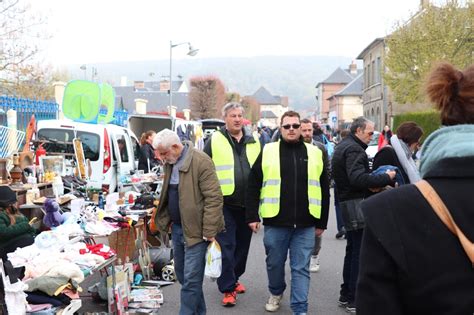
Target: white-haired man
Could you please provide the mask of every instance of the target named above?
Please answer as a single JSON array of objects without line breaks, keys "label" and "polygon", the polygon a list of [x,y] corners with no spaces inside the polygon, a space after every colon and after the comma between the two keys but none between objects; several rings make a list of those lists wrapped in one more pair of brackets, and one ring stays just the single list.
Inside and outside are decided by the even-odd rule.
[{"label": "white-haired man", "polygon": [[178,280],[182,286],[181,291],[181,298],[180,315],[195,314],[206,314],[206,307],[202,287],[205,264],[205,254],[209,242],[214,240],[216,235],[224,229],[224,219],[222,210],[223,199],[219,183],[212,160],[204,153],[195,149],[191,142],[186,141],[182,143],[176,133],[168,129],[164,129],[155,135],[153,141],[153,148],[157,150],[165,164],[164,171],[165,175],[159,204],[155,219],[155,223],[160,231],[168,231],[170,227],[173,241],[175,270]]}]

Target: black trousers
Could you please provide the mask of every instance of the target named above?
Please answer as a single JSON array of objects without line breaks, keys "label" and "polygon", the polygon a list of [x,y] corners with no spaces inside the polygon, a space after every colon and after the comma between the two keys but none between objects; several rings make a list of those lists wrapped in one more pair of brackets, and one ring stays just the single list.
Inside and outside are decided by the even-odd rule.
[{"label": "black trousers", "polygon": [[225,205],[223,208],[225,223],[225,230],[217,235],[216,239],[221,247],[222,253],[222,271],[221,275],[217,280],[219,291],[223,293],[234,291],[236,283],[245,272],[247,259],[252,235],[252,232],[245,221],[245,208],[231,208]]}]

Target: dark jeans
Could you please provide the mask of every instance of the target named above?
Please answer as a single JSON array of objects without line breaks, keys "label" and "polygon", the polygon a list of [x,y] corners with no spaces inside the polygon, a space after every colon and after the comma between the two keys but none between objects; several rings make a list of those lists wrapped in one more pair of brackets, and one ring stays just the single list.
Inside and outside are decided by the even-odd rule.
[{"label": "dark jeans", "polygon": [[204,275],[205,263],[205,256],[209,242],[201,242],[190,247],[185,244],[182,226],[178,224],[172,224],[172,236],[174,251],[174,263],[176,275],[178,280],[181,285],[180,302],[181,303],[179,315],[202,315],[206,314],[206,306],[202,287]]},{"label": "dark jeans", "polygon": [[338,197],[336,185],[334,183],[334,201],[335,207],[336,217],[337,229],[339,233],[344,226],[344,225],[341,213]]},{"label": "dark jeans", "polygon": [[312,252],[312,256],[318,256],[321,249],[322,241],[322,235],[317,237],[315,233],[315,244]]},{"label": "dark jeans", "polygon": [[347,231],[346,233],[347,243],[346,247],[346,251],[344,259],[343,274],[343,284],[341,285],[341,289],[340,294],[348,299],[349,302],[354,302],[359,269],[359,257],[362,238],[363,233],[363,229],[357,229],[359,230]]},{"label": "dark jeans", "polygon": [[233,292],[236,284],[245,271],[248,254],[252,235],[252,232],[245,221],[245,209],[243,208],[238,209],[229,207],[224,205],[223,210],[225,221],[225,230],[217,235],[216,238],[221,247],[222,253],[222,271],[221,275],[217,280],[219,291],[223,293],[228,292]]}]

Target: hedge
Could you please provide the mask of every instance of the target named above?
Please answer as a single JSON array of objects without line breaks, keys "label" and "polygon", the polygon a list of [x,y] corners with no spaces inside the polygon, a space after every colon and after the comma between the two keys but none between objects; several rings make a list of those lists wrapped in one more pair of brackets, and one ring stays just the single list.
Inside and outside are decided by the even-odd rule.
[{"label": "hedge", "polygon": [[441,126],[440,115],[438,111],[431,110],[429,111],[419,112],[407,113],[396,115],[394,117],[392,130],[395,132],[399,125],[404,122],[409,121],[413,121],[420,125],[424,132],[422,139],[422,141]]}]

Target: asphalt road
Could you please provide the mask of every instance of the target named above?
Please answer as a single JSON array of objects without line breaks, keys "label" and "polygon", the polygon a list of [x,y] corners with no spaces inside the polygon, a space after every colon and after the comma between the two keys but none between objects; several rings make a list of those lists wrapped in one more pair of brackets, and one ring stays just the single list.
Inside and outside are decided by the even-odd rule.
[{"label": "asphalt road", "polygon": [[[311,282],[309,296],[309,307],[308,314],[335,315],[347,314],[342,308],[338,307],[337,302],[339,295],[339,287],[342,280],[342,267],[346,241],[335,239],[336,229],[334,206],[331,201],[331,210],[329,218],[328,229],[323,235],[323,242],[320,257],[321,268],[319,272],[311,274]],[[247,287],[247,292],[238,296],[237,306],[225,309],[220,303],[222,295],[218,290],[215,282],[205,279],[203,284],[208,315],[235,314],[272,314],[265,311],[264,306],[269,294],[267,288],[267,276],[265,266],[265,256],[263,244],[263,229],[258,234],[254,234],[252,241],[246,272],[240,280]],[[163,287],[164,303],[157,313],[173,315],[178,314],[180,302],[180,285],[176,283],[169,286]],[[78,314],[90,314],[94,312],[101,312],[106,315],[107,307],[105,302],[98,303],[82,295],[83,305]],[[287,262],[286,275],[287,289],[284,296],[280,310],[276,314],[291,314],[289,303],[290,285],[290,270]],[[82,286],[86,291],[88,286],[98,281],[98,273],[83,283]]]},{"label": "asphalt road", "polygon": [[[311,282],[309,296],[309,307],[308,314],[338,315],[347,314],[344,309],[338,307],[339,289],[342,279],[342,267],[346,241],[335,239],[336,230],[335,215],[333,204],[331,202],[331,212],[329,218],[328,228],[323,235],[323,241],[320,256],[321,267],[319,272],[311,274]],[[273,314],[265,311],[264,306],[269,295],[267,287],[267,276],[265,266],[265,256],[263,244],[263,229],[258,234],[254,234],[249,255],[246,272],[240,280],[247,287],[247,292],[238,296],[237,306],[231,307],[223,307],[220,303],[222,295],[218,290],[215,282],[205,279],[203,285],[208,315],[233,314]],[[158,314],[178,314],[180,302],[180,285],[178,283],[163,288],[164,303]],[[280,310],[276,314],[291,314],[289,299],[290,289],[290,271],[287,260],[286,277],[287,286]]]}]

